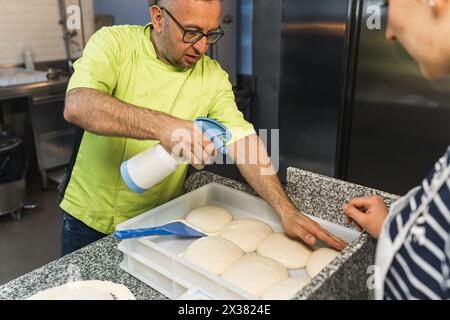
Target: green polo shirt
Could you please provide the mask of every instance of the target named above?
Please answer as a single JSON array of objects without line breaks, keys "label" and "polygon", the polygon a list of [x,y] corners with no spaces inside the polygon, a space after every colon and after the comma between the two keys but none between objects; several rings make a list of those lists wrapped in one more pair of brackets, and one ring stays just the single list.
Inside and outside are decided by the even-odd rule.
[{"label": "green polo shirt", "polygon": [[[219,121],[227,127],[233,135],[231,143],[255,133],[253,126],[244,119],[242,114],[237,108],[228,75],[217,62],[205,56],[192,69],[180,70],[159,60],[150,39],[151,25],[144,26],[118,26],[102,28],[91,37],[81,57],[74,65],[75,71],[68,86],[68,91],[75,88],[90,88],[98,90],[130,104],[163,112],[185,120],[193,120],[198,117],[209,117]],[[159,141],[140,141],[132,139],[108,137],[85,132],[81,141],[74,165],[60,205],[67,212],[102,233],[112,233],[116,225],[175,198],[182,194],[188,166],[183,164],[172,174],[143,194],[133,193],[124,183],[120,175],[120,166],[122,162],[155,145]]]}]

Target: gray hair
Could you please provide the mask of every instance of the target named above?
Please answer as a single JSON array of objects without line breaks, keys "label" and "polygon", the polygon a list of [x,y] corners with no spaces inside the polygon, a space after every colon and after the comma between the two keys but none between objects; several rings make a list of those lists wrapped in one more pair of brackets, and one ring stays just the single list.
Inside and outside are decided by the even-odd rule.
[{"label": "gray hair", "polygon": [[[149,6],[158,5],[158,6],[162,6],[170,8],[171,6],[176,0],[148,0],[148,2]],[[202,1],[218,1],[216,0],[199,0]],[[218,0],[220,1],[222,0]]]},{"label": "gray hair", "polygon": [[176,0],[148,0],[150,6],[155,5],[167,7],[170,7],[173,3]]}]

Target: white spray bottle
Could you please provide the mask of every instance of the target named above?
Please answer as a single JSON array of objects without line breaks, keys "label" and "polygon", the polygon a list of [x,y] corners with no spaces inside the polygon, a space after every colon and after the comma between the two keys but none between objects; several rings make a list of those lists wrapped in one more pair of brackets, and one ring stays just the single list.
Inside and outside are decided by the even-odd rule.
[{"label": "white spray bottle", "polygon": [[[143,193],[172,173],[182,164],[169,153],[159,144],[157,145],[144,151],[130,159],[123,162],[120,169],[122,178],[128,187],[133,191],[139,193]],[[226,143],[230,140],[232,136],[228,129],[219,122],[209,118],[201,117],[195,120],[196,125],[204,132],[214,145],[219,152],[226,155]]]}]

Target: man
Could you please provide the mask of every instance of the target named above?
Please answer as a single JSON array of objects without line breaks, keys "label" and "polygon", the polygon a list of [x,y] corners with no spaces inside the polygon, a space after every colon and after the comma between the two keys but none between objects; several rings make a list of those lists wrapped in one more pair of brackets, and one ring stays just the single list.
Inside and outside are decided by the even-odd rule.
[{"label": "man", "polygon": [[[65,212],[62,233],[62,253],[67,254],[114,231],[117,224],[181,195],[188,165],[181,165],[178,170],[143,194],[135,194],[127,188],[120,176],[119,169],[121,162],[160,142],[163,147],[170,152],[180,145],[186,146],[186,141],[172,140],[173,132],[180,129],[187,130],[193,136],[200,136],[192,121],[197,117],[206,116],[218,120],[231,131],[233,138],[228,148],[232,158],[249,156],[236,153],[238,143],[246,142],[250,145],[259,145],[260,152],[258,164],[238,164],[239,169],[248,182],[280,215],[284,228],[289,235],[303,239],[306,243],[313,244],[317,237],[340,249],[345,247],[345,242],[332,236],[298,211],[285,194],[274,171],[271,175],[261,175],[262,163],[270,163],[265,147],[256,135],[252,125],[245,121],[237,109],[228,76],[216,62],[205,56],[208,46],[218,41],[223,34],[219,25],[221,6],[220,0],[162,0],[150,8],[152,23],[146,26],[120,26],[104,28],[92,36],[82,56],[75,64],[75,72],[69,83],[64,118],[85,130],[79,137],[71,168],[62,186],[61,207]],[[198,169],[202,168],[215,157],[214,147],[206,137],[193,140],[181,155]]]}]

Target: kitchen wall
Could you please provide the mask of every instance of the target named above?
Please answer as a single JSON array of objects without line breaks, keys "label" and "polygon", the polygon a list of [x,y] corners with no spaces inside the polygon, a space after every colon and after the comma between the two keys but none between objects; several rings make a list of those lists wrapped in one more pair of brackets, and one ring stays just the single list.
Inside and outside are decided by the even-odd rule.
[{"label": "kitchen wall", "polygon": [[240,0],[239,4],[238,13],[239,16],[238,25],[239,42],[238,49],[238,73],[246,75],[252,75],[253,72],[252,67],[252,53],[253,11],[253,0]]},{"label": "kitchen wall", "polygon": [[[126,1],[122,0],[93,0],[95,15],[112,15],[114,18],[114,24],[119,25],[123,24],[144,25],[149,22],[148,4],[148,0],[130,0]],[[248,75],[252,75],[252,35],[253,13],[253,0],[239,0],[238,11],[238,33],[239,37],[238,54],[238,73]]]},{"label": "kitchen wall", "polygon": [[[27,47],[31,48],[34,61],[38,62],[58,60],[62,60],[67,58],[63,38],[63,31],[62,26],[58,23],[60,19],[60,13],[58,4],[58,0],[0,0],[0,64],[15,64],[23,62],[22,52]],[[86,42],[94,30],[93,5],[91,0],[81,0],[85,36]],[[80,33],[72,39],[78,44],[71,44],[72,57],[80,57],[83,47],[81,33]],[[66,0],[66,6],[73,4],[78,4],[78,0]]]},{"label": "kitchen wall", "polygon": [[114,15],[114,24],[119,25],[127,24],[134,25],[145,25],[150,21],[148,0],[126,0],[128,1],[120,0],[93,0],[94,7],[94,11],[96,15]]}]

